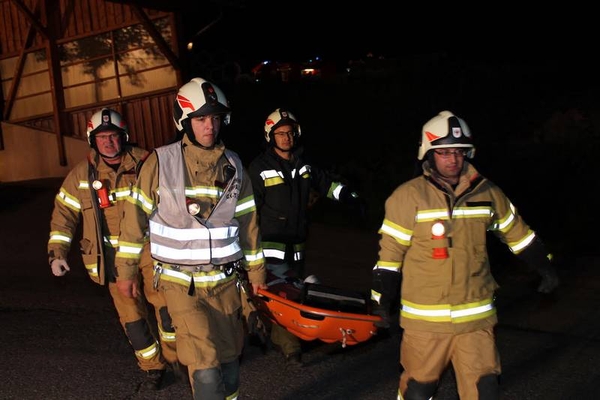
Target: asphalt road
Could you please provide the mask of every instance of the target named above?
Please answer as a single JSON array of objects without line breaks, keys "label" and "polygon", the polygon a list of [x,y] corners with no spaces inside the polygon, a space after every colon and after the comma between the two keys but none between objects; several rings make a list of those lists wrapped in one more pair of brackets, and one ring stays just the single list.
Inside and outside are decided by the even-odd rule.
[{"label": "asphalt road", "polygon": [[[155,393],[138,392],[138,385],[142,377],[119,323],[107,291],[89,280],[76,254],[71,258],[72,271],[63,278],[54,278],[46,261],[46,246],[52,202],[61,180],[51,179],[0,185],[0,321],[0,400],[58,399],[191,399],[191,393],[186,383],[176,382]],[[494,251],[491,255],[495,275],[501,286],[497,296],[500,323],[496,331],[503,369],[501,384],[502,400],[537,399],[600,399],[600,279],[600,264],[597,251],[592,250],[588,255],[562,254],[558,260],[563,284],[555,294],[548,296],[535,293],[538,277],[501,251]],[[304,369],[287,368],[277,352],[249,344],[244,352],[241,367],[241,399],[358,399],[395,399],[399,372],[398,353],[401,331],[397,327],[389,332],[379,332],[372,340],[343,348],[339,343],[305,342]],[[307,252],[309,272],[317,273],[324,283],[356,290],[367,290],[371,268],[376,257],[377,237],[373,230],[314,223]],[[452,372],[450,368],[442,379],[436,400],[458,399]]]}]

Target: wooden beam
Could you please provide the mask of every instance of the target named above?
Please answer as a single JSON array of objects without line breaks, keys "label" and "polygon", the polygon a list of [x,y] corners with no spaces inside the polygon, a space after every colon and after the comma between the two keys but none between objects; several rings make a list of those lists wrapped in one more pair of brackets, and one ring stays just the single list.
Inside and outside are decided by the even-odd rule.
[{"label": "wooden beam", "polygon": [[53,108],[53,118],[59,155],[59,165],[66,166],[67,162],[63,140],[63,132],[67,130],[63,115],[65,107],[64,93],[58,48],[56,38],[60,31],[60,13],[59,2],[52,0],[44,0],[46,3],[46,13],[48,24],[48,30],[49,34],[46,43],[46,53],[49,69]]},{"label": "wooden beam", "polygon": [[164,39],[153,23],[139,5],[130,5],[133,11],[136,16],[141,22],[144,27],[148,32],[156,44],[174,68],[177,71],[181,70],[181,65],[178,56],[174,53],[170,47]]},{"label": "wooden beam", "polygon": [[[25,41],[22,45],[20,53],[18,58],[16,64],[12,79],[12,84],[6,99],[5,108],[3,111],[3,120],[9,121],[10,116],[17,92],[20,85],[21,78],[24,68],[27,53],[27,50],[31,45],[35,36],[35,28],[32,23],[29,27]],[[39,14],[40,3],[38,1],[34,7],[34,13]],[[37,16],[33,16],[36,20]]]},{"label": "wooden beam", "polygon": [[44,37],[44,38],[48,39],[48,32],[46,28],[40,23],[36,17],[21,0],[10,0],[17,8],[20,12],[24,14],[29,21]]}]

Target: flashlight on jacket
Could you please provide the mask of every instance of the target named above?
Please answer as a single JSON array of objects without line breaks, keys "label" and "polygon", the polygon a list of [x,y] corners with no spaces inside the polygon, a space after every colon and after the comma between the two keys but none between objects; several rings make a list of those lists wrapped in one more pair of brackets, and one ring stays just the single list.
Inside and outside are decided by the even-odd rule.
[{"label": "flashlight on jacket", "polygon": [[186,203],[189,214],[194,216],[200,213],[200,205],[191,199],[186,197]]},{"label": "flashlight on jacket", "polygon": [[100,202],[99,204],[100,208],[106,208],[111,206],[112,205],[109,198],[108,189],[100,180],[96,180],[92,183],[92,187],[95,189],[98,196]]},{"label": "flashlight on jacket", "polygon": [[433,250],[432,257],[435,259],[445,259],[449,257],[448,253],[446,237],[445,236],[445,227],[442,221],[436,221],[432,226],[431,231],[433,240],[438,242],[434,242],[433,246]]}]

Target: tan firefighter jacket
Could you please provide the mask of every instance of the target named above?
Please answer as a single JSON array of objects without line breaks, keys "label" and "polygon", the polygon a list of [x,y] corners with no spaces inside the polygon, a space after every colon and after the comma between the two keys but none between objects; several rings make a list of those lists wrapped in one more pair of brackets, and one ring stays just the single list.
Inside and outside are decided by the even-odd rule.
[{"label": "tan firefighter jacket", "polygon": [[[447,183],[435,178],[426,161],[423,166],[424,174],[399,186],[386,201],[384,221],[379,231],[381,235],[378,262],[374,268],[402,273],[400,323],[403,328],[436,332],[458,333],[471,331],[495,325],[497,321],[496,311],[493,300],[498,285],[491,273],[486,244],[487,232],[491,231],[505,243],[513,253],[518,254],[534,241],[535,234],[519,215],[516,209],[498,186],[480,175],[472,165],[465,161],[459,184],[454,191]],[[432,225],[440,220],[446,230],[443,238],[432,238]],[[447,250],[448,258],[434,258],[435,248]],[[381,294],[373,290],[372,297],[377,302]]]},{"label": "tan firefighter jacket", "polygon": [[[205,223],[219,202],[222,196],[235,195],[236,199],[235,209],[233,216],[237,221],[234,225],[237,238],[234,246],[240,248],[248,275],[252,283],[261,284],[265,282],[264,256],[260,244],[260,237],[251,182],[246,171],[236,171],[236,175],[243,178],[235,184],[239,187],[233,192],[225,191],[227,168],[235,167],[227,159],[224,145],[220,143],[209,149],[193,145],[186,135],[182,140],[171,146],[179,146],[183,156],[185,179],[185,197],[180,200],[195,203],[200,212],[196,216]],[[159,186],[169,185],[169,181],[159,183],[159,158],[154,151],[145,162],[130,200],[125,209],[125,214],[121,228],[120,247],[117,255],[116,264],[119,280],[130,280],[136,275],[142,247],[149,231],[149,219],[153,224],[159,221],[154,218],[160,199]],[[202,269],[190,270],[187,265],[174,265],[161,263],[162,272],[161,279],[167,279],[187,286],[193,281],[197,286],[214,286],[224,283],[216,278],[222,275],[217,271],[209,271]],[[158,227],[168,242],[169,235],[173,235],[172,243],[179,242],[178,246],[185,241],[175,236],[180,233],[175,223],[172,228],[168,226]],[[227,150],[228,155],[238,159],[237,168],[242,165],[236,153]],[[207,263],[206,258],[198,261],[198,267]],[[199,236],[202,232],[189,230],[190,234]],[[187,205],[182,205],[181,212],[187,212]],[[182,161],[174,157],[167,162]],[[161,247],[167,242],[161,241]],[[181,217],[188,218],[188,214]]]},{"label": "tan firefighter jacket", "polygon": [[[82,238],[79,245],[84,264],[91,279],[96,283],[103,284],[113,275],[107,268],[113,269],[115,253],[117,249],[121,218],[126,200],[129,196],[136,179],[136,172],[144,159],[149,153],[145,150],[137,147],[125,146],[123,150],[122,161],[116,172],[103,161],[95,150],[91,149],[87,159],[77,164],[66,177],[56,197],[50,225],[50,236],[48,244],[49,263],[56,259],[66,259],[77,229],[81,215],[82,221]],[[91,187],[90,176],[90,167],[93,174],[91,180],[100,180],[108,190],[111,205],[106,208],[98,208],[101,215],[101,231],[104,249],[99,248],[97,229],[98,225],[93,201],[98,201],[92,194],[97,192]]]}]

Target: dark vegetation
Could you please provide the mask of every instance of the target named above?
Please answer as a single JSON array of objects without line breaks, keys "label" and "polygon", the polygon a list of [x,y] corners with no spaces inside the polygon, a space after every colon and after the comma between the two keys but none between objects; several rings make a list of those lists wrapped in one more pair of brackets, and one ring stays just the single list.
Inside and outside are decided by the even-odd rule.
[{"label": "dark vegetation", "polygon": [[294,112],[302,127],[302,141],[310,158],[319,165],[330,170],[355,187],[368,202],[367,218],[358,218],[354,212],[322,199],[313,208],[313,220],[377,231],[383,216],[384,201],[395,187],[414,176],[416,169],[416,156],[423,123],[443,109],[448,109],[465,119],[474,134],[477,150],[474,162],[481,173],[501,186],[528,222],[557,252],[568,256],[569,252],[588,253],[597,251],[592,244],[595,201],[593,190],[595,179],[594,155],[600,152],[600,108],[598,102],[598,80],[583,64],[566,61],[519,59],[500,60],[442,53],[390,60],[351,82],[340,70],[338,78],[321,81],[259,84],[249,82],[221,83],[230,99],[233,110],[232,123],[224,133],[225,143],[240,154],[246,165],[262,148],[264,119],[275,108],[285,106]]}]

